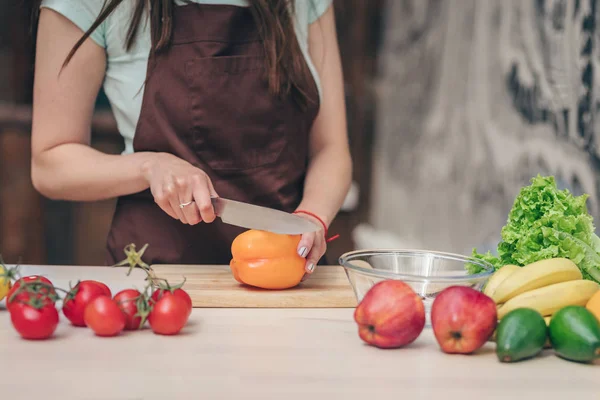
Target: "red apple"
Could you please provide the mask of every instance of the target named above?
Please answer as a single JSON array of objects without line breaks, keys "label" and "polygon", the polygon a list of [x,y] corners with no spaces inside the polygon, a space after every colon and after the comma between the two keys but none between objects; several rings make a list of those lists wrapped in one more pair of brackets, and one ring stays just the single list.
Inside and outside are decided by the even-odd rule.
[{"label": "red apple", "polygon": [[452,354],[469,354],[483,346],[493,333],[497,324],[497,312],[495,302],[489,297],[481,292],[466,286],[453,286],[447,288],[438,294],[432,305],[431,314],[431,324],[437,341],[444,352]]},{"label": "red apple", "polygon": [[425,312],[422,300],[407,284],[397,280],[386,280],[378,283],[369,290],[355,310],[354,318],[359,327],[359,336],[365,342],[376,347],[385,349],[402,347],[414,341],[421,333],[425,324]]}]

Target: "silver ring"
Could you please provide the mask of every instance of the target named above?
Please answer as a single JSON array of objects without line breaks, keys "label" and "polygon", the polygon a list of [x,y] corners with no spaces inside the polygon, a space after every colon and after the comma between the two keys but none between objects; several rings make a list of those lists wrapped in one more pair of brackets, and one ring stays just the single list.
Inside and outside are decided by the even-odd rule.
[{"label": "silver ring", "polygon": [[193,203],[195,201],[188,201],[190,202],[180,204],[179,207],[182,209],[187,206]]}]

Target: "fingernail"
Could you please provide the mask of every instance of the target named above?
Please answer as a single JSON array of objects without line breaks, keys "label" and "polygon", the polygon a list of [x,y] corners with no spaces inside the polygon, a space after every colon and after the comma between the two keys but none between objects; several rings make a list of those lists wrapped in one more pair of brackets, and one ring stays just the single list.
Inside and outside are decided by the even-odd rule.
[{"label": "fingernail", "polygon": [[303,247],[299,249],[298,253],[301,257],[305,257],[307,250],[307,248],[305,247]]},{"label": "fingernail", "polygon": [[314,264],[310,263],[312,264],[309,264],[308,269],[308,271],[312,273],[314,269]]}]

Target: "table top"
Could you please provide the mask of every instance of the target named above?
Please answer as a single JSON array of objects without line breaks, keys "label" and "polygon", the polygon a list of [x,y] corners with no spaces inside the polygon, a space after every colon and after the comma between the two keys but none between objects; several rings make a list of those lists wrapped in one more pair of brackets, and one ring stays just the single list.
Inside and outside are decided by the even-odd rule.
[{"label": "table top", "polygon": [[[89,329],[71,327],[63,316],[53,339],[36,342],[22,340],[11,326],[7,310],[0,309],[0,391],[8,399],[86,399],[130,399],[263,398],[364,398],[368,396],[393,394],[425,399],[516,398],[564,399],[568,396],[579,399],[599,399],[600,363],[585,365],[561,360],[548,351],[535,359],[513,364],[502,364],[497,361],[492,342],[473,355],[446,355],[440,351],[431,331],[426,329],[414,343],[402,349],[382,350],[364,344],[358,336],[351,309],[269,309],[195,308],[181,335],[171,337],[154,335],[149,329],[127,333],[111,338],[95,337]],[[140,274],[124,279],[124,271],[77,267],[85,277],[99,279],[114,275],[114,280],[103,279],[112,289],[142,278]],[[57,283],[66,277],[63,273],[76,270],[60,267],[41,267]]]}]

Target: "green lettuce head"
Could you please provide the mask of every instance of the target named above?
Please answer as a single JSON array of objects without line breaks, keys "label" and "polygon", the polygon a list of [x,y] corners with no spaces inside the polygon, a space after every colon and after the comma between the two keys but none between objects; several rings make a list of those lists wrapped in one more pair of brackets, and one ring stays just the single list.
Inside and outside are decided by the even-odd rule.
[{"label": "green lettuce head", "polygon": [[[577,264],[585,278],[600,282],[600,239],[595,233],[593,219],[588,212],[586,202],[588,195],[574,196],[567,190],[558,190],[554,177],[545,177],[537,176],[531,180],[531,185],[522,188],[515,200],[507,221],[501,232],[502,239],[498,246],[497,256],[490,253],[480,254],[474,248],[472,256],[492,263],[496,269],[508,264],[523,266],[542,259],[565,257]],[[481,272],[481,267],[470,263],[467,267],[470,273]]]}]

